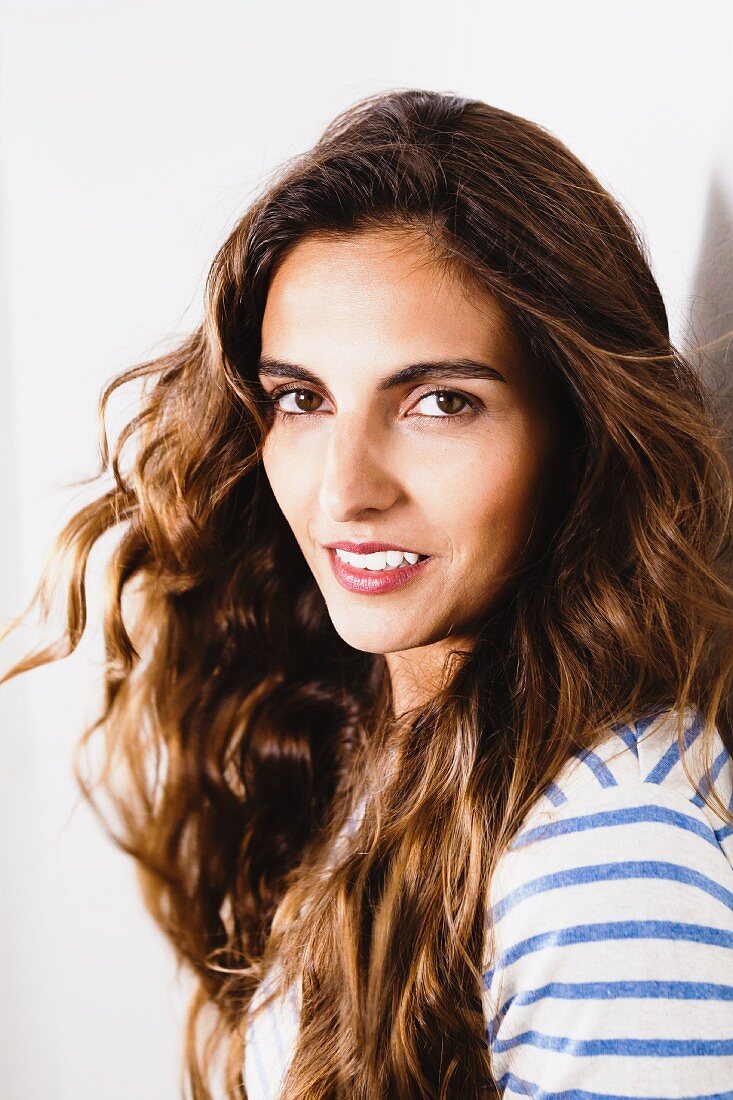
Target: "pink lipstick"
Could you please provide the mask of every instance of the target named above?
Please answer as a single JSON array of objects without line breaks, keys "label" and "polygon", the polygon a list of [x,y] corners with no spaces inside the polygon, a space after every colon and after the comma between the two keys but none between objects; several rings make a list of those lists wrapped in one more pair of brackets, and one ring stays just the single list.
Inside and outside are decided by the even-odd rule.
[{"label": "pink lipstick", "polygon": [[333,548],[327,548],[333,572],[337,580],[347,590],[361,594],[384,594],[403,587],[424,571],[425,567],[432,558],[426,557],[412,565],[408,564],[383,570],[369,570],[352,566],[341,560]]}]

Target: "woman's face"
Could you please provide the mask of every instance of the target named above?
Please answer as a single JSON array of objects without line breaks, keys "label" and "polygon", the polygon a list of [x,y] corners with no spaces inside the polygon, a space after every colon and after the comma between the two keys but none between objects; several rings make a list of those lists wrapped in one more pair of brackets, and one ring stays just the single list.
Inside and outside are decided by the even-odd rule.
[{"label": "woman's face", "polygon": [[[374,230],[334,241],[312,237],[298,243],[276,271],[267,298],[261,333],[260,383],[276,400],[274,419],[265,441],[263,463],[271,488],[323,595],[333,626],[345,642],[360,651],[385,653],[392,672],[406,664],[423,672],[465,632],[495,600],[517,561],[551,478],[557,443],[549,400],[498,304],[488,295],[470,301],[454,277],[433,263],[422,237]],[[360,578],[396,578],[396,566],[386,573],[349,569],[356,579],[346,588],[334,570],[333,542],[380,542],[430,556],[406,581],[377,592],[359,590]],[[394,373],[429,362],[436,370],[386,384]],[[462,358],[481,367],[449,365]]]}]

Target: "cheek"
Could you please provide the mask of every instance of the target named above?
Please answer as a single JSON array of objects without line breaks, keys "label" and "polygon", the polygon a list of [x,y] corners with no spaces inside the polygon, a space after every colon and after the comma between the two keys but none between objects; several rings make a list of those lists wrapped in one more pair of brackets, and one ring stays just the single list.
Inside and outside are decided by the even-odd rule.
[{"label": "cheek", "polygon": [[319,508],[318,502],[320,461],[314,456],[298,461],[290,442],[277,438],[270,432],[265,441],[262,451],[262,464],[271,492],[285,519],[306,555],[308,540],[307,534],[314,516]]},{"label": "cheek", "polygon": [[467,563],[480,564],[488,568],[511,559],[528,534],[541,495],[545,467],[535,449],[515,446],[499,452],[493,451],[475,457],[468,475],[465,467],[452,476],[433,479],[430,490],[430,515],[448,531],[456,555]]},{"label": "cheek", "polygon": [[295,518],[293,514],[294,507],[299,495],[296,479],[297,473],[293,468],[292,460],[289,461],[284,449],[274,444],[272,436],[268,436],[265,442],[262,454],[262,465],[273,495],[285,517],[290,522]]}]

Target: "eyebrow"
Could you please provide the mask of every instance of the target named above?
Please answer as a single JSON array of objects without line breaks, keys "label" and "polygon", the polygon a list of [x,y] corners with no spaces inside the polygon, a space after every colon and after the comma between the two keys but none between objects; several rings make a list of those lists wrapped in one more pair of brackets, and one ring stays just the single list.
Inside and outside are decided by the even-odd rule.
[{"label": "eyebrow", "polygon": [[[457,377],[494,380],[506,383],[506,378],[491,365],[468,358],[457,358],[414,363],[380,379],[377,385],[377,391],[382,392],[409,383],[425,380],[436,380]],[[284,377],[296,379],[326,388],[326,383],[310,370],[301,366],[269,356],[261,356],[256,367],[257,373],[277,378]]]}]

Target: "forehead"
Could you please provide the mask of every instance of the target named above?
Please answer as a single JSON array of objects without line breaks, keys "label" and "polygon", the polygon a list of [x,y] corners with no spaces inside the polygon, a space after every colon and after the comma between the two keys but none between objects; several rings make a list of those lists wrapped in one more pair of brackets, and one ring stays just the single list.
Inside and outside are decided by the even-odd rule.
[{"label": "forehead", "polygon": [[444,355],[488,356],[497,363],[518,370],[524,368],[525,351],[505,310],[491,294],[467,290],[455,272],[435,258],[427,241],[416,233],[392,230],[376,230],[340,237],[311,236],[298,242],[278,265],[270,284],[262,325],[262,347],[267,354],[297,357],[300,363],[309,358],[323,366],[337,348],[340,354],[358,357],[359,349],[373,361],[375,351],[387,358],[395,353],[415,357]]}]

